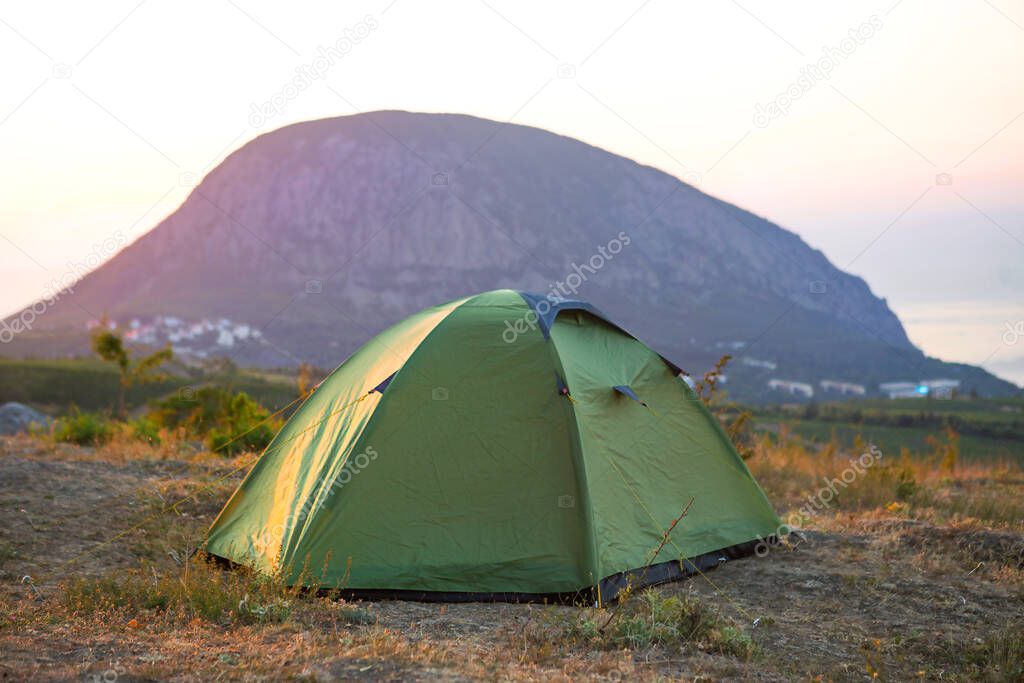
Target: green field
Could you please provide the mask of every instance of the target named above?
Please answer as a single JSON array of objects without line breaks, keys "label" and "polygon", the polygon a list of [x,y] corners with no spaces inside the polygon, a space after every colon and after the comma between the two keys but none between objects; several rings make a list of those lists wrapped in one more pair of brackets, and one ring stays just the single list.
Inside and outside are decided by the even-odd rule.
[{"label": "green field", "polygon": [[[118,390],[118,374],[110,364],[91,359],[47,360],[33,360],[21,361],[0,359],[0,403],[15,401],[33,406],[52,414],[65,412],[73,405],[88,411],[105,411],[116,405]],[[213,374],[200,368],[174,366],[166,381],[132,387],[127,391],[126,402],[129,410],[144,406],[148,401],[207,384],[230,385],[233,389],[246,392],[264,405],[272,408],[285,405],[297,396],[294,377],[263,372],[258,373],[242,370],[229,376]]]},{"label": "green field", "polygon": [[774,432],[783,424],[793,434],[812,443],[823,444],[835,438],[839,444],[849,447],[858,435],[864,440],[875,444],[885,453],[898,454],[904,447],[914,453],[925,454],[933,449],[927,440],[929,436],[942,437],[947,427],[959,434],[960,453],[967,458],[1010,458],[1024,460],[1024,399],[965,399],[943,400],[913,399],[889,400],[874,399],[868,400],[784,408],[779,407],[759,409],[755,415],[758,430]]}]

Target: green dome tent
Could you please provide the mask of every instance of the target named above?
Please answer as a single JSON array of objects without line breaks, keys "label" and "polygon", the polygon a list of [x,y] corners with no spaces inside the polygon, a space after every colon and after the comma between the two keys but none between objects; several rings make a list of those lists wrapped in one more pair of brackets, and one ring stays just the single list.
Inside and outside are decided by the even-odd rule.
[{"label": "green dome tent", "polygon": [[[679,369],[584,303],[499,289],[419,312],[374,338],[329,375],[283,427],[213,523],[206,544],[207,553],[269,573],[280,572],[289,582],[341,587],[359,595],[448,600],[613,599],[622,588],[668,581],[752,552],[761,539],[772,539],[780,524],[765,496],[717,422],[679,375]],[[693,499],[689,511],[664,542],[665,533]]]}]

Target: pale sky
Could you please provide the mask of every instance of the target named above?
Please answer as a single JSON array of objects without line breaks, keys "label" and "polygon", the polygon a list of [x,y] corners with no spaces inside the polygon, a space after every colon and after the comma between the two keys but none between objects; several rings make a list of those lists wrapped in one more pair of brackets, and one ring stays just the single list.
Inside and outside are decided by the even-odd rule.
[{"label": "pale sky", "polygon": [[[258,135],[296,121],[381,109],[466,113],[550,129],[662,169],[796,232],[842,268],[863,277],[902,319],[912,340],[933,356],[976,364],[1024,384],[1024,334],[1024,2],[1020,0],[890,0],[886,2],[680,2],[562,3],[497,0],[271,3],[252,0],[130,1],[0,3],[0,266],[0,312],[11,313],[42,295],[47,284],[94,254],[97,245],[118,231],[132,241],[176,208],[188,194],[189,173],[200,177],[232,150]],[[281,112],[254,128],[250,109],[274,96],[318,51],[357,29],[366,34],[311,87],[284,103]],[[795,94],[784,113],[755,121],[755,113],[789,88]],[[829,74],[805,75],[824,58],[832,65]]]}]

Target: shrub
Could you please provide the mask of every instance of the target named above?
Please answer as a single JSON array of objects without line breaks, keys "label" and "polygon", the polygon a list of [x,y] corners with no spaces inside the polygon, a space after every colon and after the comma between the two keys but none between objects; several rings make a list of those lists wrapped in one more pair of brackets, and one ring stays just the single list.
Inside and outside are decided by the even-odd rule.
[{"label": "shrub", "polygon": [[113,424],[104,416],[97,413],[82,412],[72,405],[69,415],[59,418],[55,423],[53,431],[53,438],[59,442],[66,442],[81,445],[97,446],[109,442],[114,432]]},{"label": "shrub", "polygon": [[253,399],[243,392],[239,392],[228,401],[221,415],[218,426],[210,431],[208,444],[212,450],[224,449],[228,453],[246,450],[262,450],[268,446],[277,430],[271,422],[263,422],[270,414]]},{"label": "shrub", "polygon": [[244,392],[233,393],[220,387],[204,387],[192,392],[182,392],[153,404],[147,417],[154,425],[171,429],[182,427],[188,432],[205,439],[209,448],[231,454],[246,450],[262,450],[269,444],[280,425],[277,420],[265,421],[270,413]]},{"label": "shrub", "polygon": [[147,417],[161,427],[172,429],[184,427],[192,433],[205,434],[215,422],[224,399],[225,390],[213,387],[204,387],[194,391],[183,390],[162,400],[151,402]]},{"label": "shrub", "polygon": [[161,441],[160,432],[160,425],[154,420],[147,416],[135,420],[128,423],[132,438],[155,445],[160,445]]}]

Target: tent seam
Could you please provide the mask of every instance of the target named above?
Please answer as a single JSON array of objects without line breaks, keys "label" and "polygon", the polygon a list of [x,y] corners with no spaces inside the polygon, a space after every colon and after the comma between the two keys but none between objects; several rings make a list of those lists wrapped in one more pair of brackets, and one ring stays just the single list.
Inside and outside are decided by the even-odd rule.
[{"label": "tent seam", "polygon": [[[574,432],[571,439],[570,447],[575,446],[575,452],[570,452],[570,458],[578,459],[578,466],[574,467],[577,480],[577,487],[583,500],[583,520],[584,530],[589,548],[588,559],[590,565],[588,569],[593,582],[589,587],[597,587],[602,579],[599,559],[596,533],[594,529],[594,518],[588,478],[586,472],[586,463],[583,451],[580,421],[571,400],[567,408],[571,416]],[[550,344],[557,370],[565,377],[565,368],[553,336],[545,336],[545,342]]]}]

